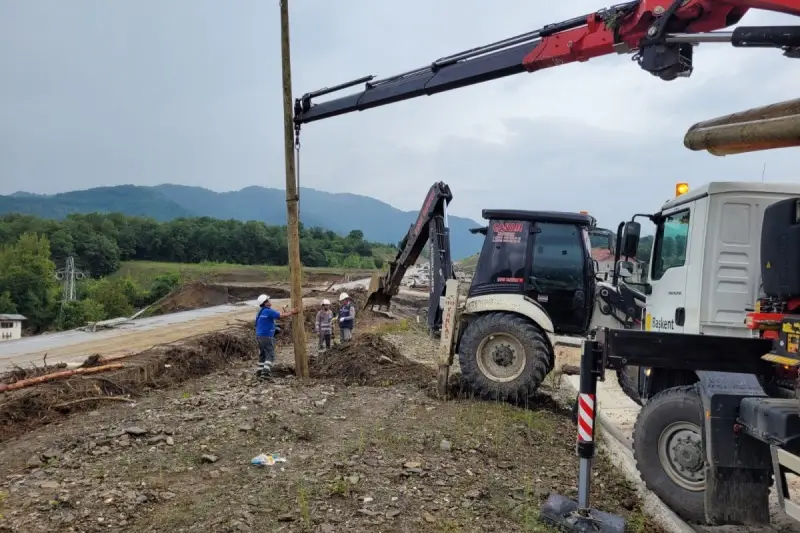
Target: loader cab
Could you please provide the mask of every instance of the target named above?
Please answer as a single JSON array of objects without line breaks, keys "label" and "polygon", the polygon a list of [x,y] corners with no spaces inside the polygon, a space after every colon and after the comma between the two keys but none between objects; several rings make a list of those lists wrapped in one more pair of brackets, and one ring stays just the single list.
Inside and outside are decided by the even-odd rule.
[{"label": "loader cab", "polygon": [[586,334],[591,317],[595,284],[595,273],[591,253],[589,230],[595,226],[595,219],[587,214],[538,211],[498,210],[483,210],[483,217],[489,221],[488,226],[479,230],[485,237],[476,270],[469,293],[470,297],[493,294],[521,294],[543,308],[553,322],[557,334]]}]

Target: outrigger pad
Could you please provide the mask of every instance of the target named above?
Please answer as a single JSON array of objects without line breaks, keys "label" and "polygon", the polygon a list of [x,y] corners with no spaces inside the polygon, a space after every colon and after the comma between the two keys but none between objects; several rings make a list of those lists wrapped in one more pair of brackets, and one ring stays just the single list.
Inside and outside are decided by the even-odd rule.
[{"label": "outrigger pad", "polygon": [[587,517],[578,514],[578,506],[576,502],[560,494],[551,493],[540,512],[540,521],[563,531],[578,533],[625,533],[625,520],[620,516],[591,509]]}]

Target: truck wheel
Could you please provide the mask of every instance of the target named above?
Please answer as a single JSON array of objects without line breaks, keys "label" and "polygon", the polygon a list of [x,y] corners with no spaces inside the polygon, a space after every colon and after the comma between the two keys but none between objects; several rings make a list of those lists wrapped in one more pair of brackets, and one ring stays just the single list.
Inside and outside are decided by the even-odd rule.
[{"label": "truck wheel", "polygon": [[637,404],[641,406],[642,402],[636,387],[631,381],[625,366],[621,369],[617,370],[617,380],[619,385],[627,397],[628,397]]},{"label": "truck wheel", "polygon": [[660,498],[675,512],[685,520],[700,523],[705,523],[704,497],[705,493],[705,462],[702,440],[702,430],[704,423],[703,407],[696,385],[669,388],[652,397],[642,408],[635,423],[633,434],[633,451],[638,470],[646,486]]},{"label": "truck wheel", "polygon": [[487,399],[520,401],[528,398],[540,385],[551,368],[552,354],[547,341],[540,329],[530,321],[516,314],[502,313],[485,313],[469,323],[461,339],[459,351],[459,360],[461,371],[476,394]]}]

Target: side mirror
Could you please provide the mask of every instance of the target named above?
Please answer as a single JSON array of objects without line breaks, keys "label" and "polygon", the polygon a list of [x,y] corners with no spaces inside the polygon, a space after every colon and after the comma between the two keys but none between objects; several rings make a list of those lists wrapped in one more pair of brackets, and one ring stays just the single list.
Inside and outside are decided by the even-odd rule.
[{"label": "side mirror", "polygon": [[628,261],[619,261],[616,266],[618,276],[623,279],[630,278],[633,274],[633,270],[634,266],[632,262]]},{"label": "side mirror", "polygon": [[634,221],[625,222],[623,233],[623,241],[621,251],[621,255],[627,257],[636,257],[641,231],[641,224]]}]

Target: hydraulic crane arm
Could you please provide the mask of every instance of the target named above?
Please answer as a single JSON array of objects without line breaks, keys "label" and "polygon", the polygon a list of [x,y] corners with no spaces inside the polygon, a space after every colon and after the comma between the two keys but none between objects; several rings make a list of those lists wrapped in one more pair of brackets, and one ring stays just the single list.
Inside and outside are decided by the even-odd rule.
[{"label": "hydraulic crane arm", "polygon": [[428,324],[430,328],[437,329],[441,322],[439,306],[439,297],[443,295],[446,281],[453,277],[453,269],[446,209],[453,197],[448,185],[442,182],[437,182],[430,189],[415,222],[410,228],[400,244],[400,248],[394,260],[390,262],[386,274],[374,276],[371,282],[366,307],[379,306],[389,306],[392,297],[398,293],[404,276],[409,268],[414,265],[428,242],[432,242],[431,261],[431,272],[432,282],[429,288],[431,296],[429,303]]},{"label": "hydraulic crane arm", "polygon": [[[524,72],[532,72],[573,62],[579,62],[614,53],[636,53],[633,57],[642,69],[665,80],[691,75],[693,45],[704,42],[727,42],[736,47],[764,47],[784,49],[787,56],[796,57],[800,48],[800,27],[740,27],[730,32],[714,32],[739,22],[749,9],[760,9],[800,16],[800,0],[638,0],[617,5],[589,14],[436,60],[430,65],[379,80],[368,76],[305,94],[295,102],[295,126],[356,111],[361,111],[425,95],[431,95]],[[316,104],[313,99],[361,84],[366,83],[363,91]]]}]

